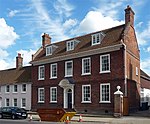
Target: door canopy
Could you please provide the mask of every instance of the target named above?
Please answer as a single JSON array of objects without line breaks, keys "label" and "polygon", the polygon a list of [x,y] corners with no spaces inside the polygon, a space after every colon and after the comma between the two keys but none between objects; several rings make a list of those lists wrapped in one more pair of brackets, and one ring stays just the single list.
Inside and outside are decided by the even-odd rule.
[{"label": "door canopy", "polygon": [[72,88],[74,85],[73,81],[72,81],[68,79],[64,79],[60,81],[59,86],[65,89],[68,88],[72,89]]}]

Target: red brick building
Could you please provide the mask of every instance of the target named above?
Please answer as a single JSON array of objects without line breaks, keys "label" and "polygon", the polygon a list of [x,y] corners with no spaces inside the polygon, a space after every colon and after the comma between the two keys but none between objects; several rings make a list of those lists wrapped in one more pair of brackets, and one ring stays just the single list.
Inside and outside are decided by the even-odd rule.
[{"label": "red brick building", "polygon": [[130,110],[130,111],[139,109],[140,99],[140,55],[137,41],[134,28],[134,13],[132,9],[128,6],[125,10],[125,24],[115,27],[108,29],[95,32],[81,36],[54,43],[51,43],[51,37],[47,34],[42,35],[42,45],[39,49],[33,56],[33,58],[31,62],[32,66],[32,109],[36,110],[40,108],[63,108],[67,109],[74,108],[77,112],[88,113],[112,113],[114,108],[114,92],[116,91],[116,87],[120,84],[124,97],[128,98],[127,99],[127,104],[125,108]]}]

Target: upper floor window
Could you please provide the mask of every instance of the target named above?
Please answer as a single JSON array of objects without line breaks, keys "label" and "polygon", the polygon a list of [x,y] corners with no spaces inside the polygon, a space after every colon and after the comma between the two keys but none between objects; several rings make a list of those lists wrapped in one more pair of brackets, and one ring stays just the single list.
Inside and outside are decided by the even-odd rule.
[{"label": "upper floor window", "polygon": [[40,80],[44,80],[45,74],[45,67],[43,66],[39,66],[38,73],[38,79]]},{"label": "upper floor window", "polygon": [[104,34],[101,32],[102,33],[93,34],[92,37],[92,45],[100,44],[103,38],[104,38]]},{"label": "upper floor window", "polygon": [[52,46],[47,46],[46,49],[46,56],[51,55],[52,55]]},{"label": "upper floor window", "polygon": [[75,47],[74,42],[74,40],[70,41],[68,41],[67,44],[67,51],[74,50],[74,45]]},{"label": "upper floor window", "polygon": [[82,85],[82,102],[85,102],[90,103],[91,101],[91,85]]},{"label": "upper floor window", "polygon": [[100,73],[105,73],[110,72],[110,54],[106,54],[108,55],[101,55],[100,58]]},{"label": "upper floor window", "polygon": [[51,64],[51,78],[57,78],[57,63],[53,64]]},{"label": "upper floor window", "polygon": [[82,61],[82,75],[86,75],[91,74],[91,62],[90,57],[88,58],[83,58]]},{"label": "upper floor window", "polygon": [[27,90],[26,84],[22,84],[22,92],[26,92]]},{"label": "upper floor window", "polygon": [[57,87],[51,87],[50,90],[50,102],[57,102]]},{"label": "upper floor window", "polygon": [[73,76],[73,61],[66,61],[65,64],[65,77],[68,77]]},{"label": "upper floor window", "polygon": [[16,93],[18,92],[18,85],[13,85],[13,92]]},{"label": "upper floor window", "polygon": [[107,84],[100,84],[100,102],[106,103],[110,103],[110,83],[105,83]]},{"label": "upper floor window", "polygon": [[138,67],[136,67],[136,76],[138,76]]},{"label": "upper floor window", "polygon": [[43,92],[45,92],[44,89],[45,88],[38,88],[38,102],[40,103],[44,103],[45,97],[45,93]]},{"label": "upper floor window", "polygon": [[6,87],[6,91],[5,89],[6,93],[8,93],[10,92],[10,86],[8,84]]}]

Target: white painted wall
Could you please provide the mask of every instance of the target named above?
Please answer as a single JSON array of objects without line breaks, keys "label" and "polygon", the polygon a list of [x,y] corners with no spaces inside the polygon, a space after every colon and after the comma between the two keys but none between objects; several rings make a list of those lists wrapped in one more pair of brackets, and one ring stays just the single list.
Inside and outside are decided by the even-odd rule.
[{"label": "white painted wall", "polygon": [[144,102],[148,102],[148,106],[150,106],[150,89],[142,88],[141,89],[141,104]]},{"label": "white painted wall", "polygon": [[[9,102],[10,106],[13,106],[13,99],[16,98],[17,98],[17,105],[18,107],[22,107],[22,98],[25,98],[26,100],[26,105],[25,109],[30,110],[31,108],[31,82],[30,84],[28,83],[21,83],[21,84],[17,84],[18,86],[18,92],[16,93],[13,92],[13,85],[10,85],[10,92],[8,93],[6,93],[5,88],[6,90],[6,85],[4,85],[0,86],[1,88],[0,96],[1,100],[1,106],[3,107],[7,104],[5,103],[7,98],[9,98]],[[26,85],[26,92],[22,92],[22,84],[27,84]]]}]

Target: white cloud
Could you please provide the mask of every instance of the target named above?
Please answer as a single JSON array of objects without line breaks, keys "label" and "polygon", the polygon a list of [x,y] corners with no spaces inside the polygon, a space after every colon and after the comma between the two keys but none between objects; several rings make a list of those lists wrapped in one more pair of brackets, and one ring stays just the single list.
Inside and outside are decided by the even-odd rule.
[{"label": "white cloud", "polygon": [[13,17],[18,13],[20,12],[17,10],[10,10],[9,14],[8,12],[8,17]]},{"label": "white cloud", "polygon": [[54,2],[54,7],[58,14],[62,15],[66,15],[64,16],[69,17],[71,15],[71,11],[74,9],[73,5],[70,4],[66,1],[68,0],[56,0],[55,4]]},{"label": "white cloud", "polygon": [[141,69],[145,71],[146,73],[150,75],[150,65],[149,67],[150,63],[150,58],[146,59],[142,61],[141,62]]},{"label": "white cloud", "polygon": [[115,20],[112,18],[108,16],[105,16],[101,13],[97,11],[91,11],[89,12],[88,12],[84,19],[81,21],[78,28],[72,31],[72,33],[78,34],[83,33],[87,33],[95,31],[101,30],[112,27],[123,24],[125,22],[123,21],[119,21]]},{"label": "white cloud", "polygon": [[8,67],[10,63],[8,63],[4,60],[0,60],[0,70],[4,70],[4,69],[8,68]]},{"label": "white cloud", "polygon": [[147,27],[148,28],[146,28],[142,31],[140,30],[139,32],[137,28],[137,30],[136,34],[137,32],[137,38],[139,45],[146,45],[150,39],[150,22],[149,20]]},{"label": "white cloud", "polygon": [[150,52],[150,47],[149,48],[148,46],[147,51]]},{"label": "white cloud", "polygon": [[4,59],[4,58],[8,57],[9,53],[8,55],[8,52],[2,49],[0,49],[0,59]]},{"label": "white cloud", "polygon": [[31,65],[29,63],[32,59],[32,55],[35,54],[36,51],[34,50],[29,49],[31,50],[26,50],[20,49],[22,50],[18,50],[17,53],[20,53],[22,55],[23,59],[23,66]]},{"label": "white cloud", "polygon": [[67,30],[71,28],[77,24],[77,20],[75,19],[69,19],[68,21],[67,19],[63,25],[63,27],[66,31]]},{"label": "white cloud", "polygon": [[0,18],[0,48],[7,48],[11,45],[15,43],[15,40],[19,38],[19,35],[15,33],[17,32],[14,31],[14,28],[8,25],[7,24],[4,18]]}]

